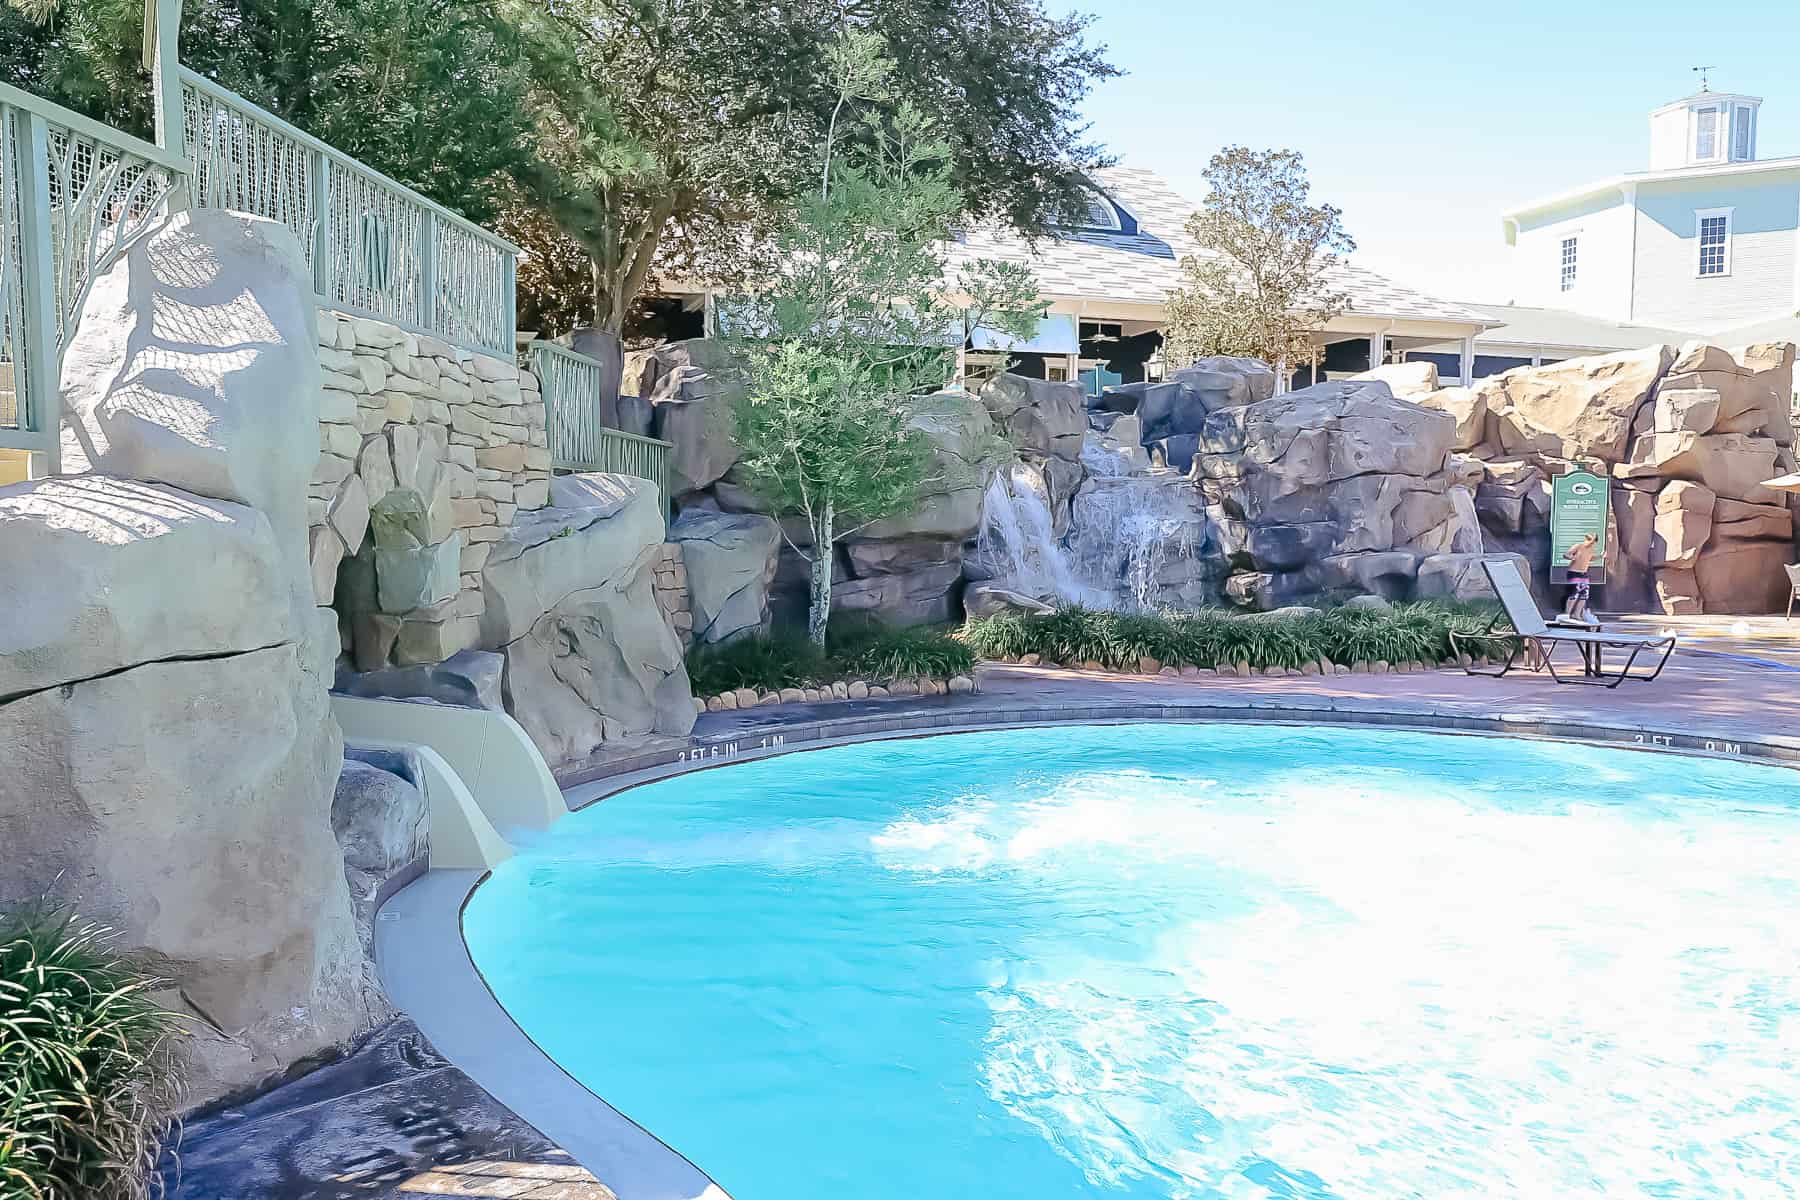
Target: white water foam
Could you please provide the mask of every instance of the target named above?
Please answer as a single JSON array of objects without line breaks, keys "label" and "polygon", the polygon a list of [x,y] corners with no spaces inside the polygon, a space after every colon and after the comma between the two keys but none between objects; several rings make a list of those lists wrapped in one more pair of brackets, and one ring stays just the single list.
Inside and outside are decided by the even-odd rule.
[{"label": "white water foam", "polygon": [[1800,1183],[1800,1122],[1794,1110],[1800,1039],[1799,899],[1790,884],[1800,835],[1735,813],[1666,815],[1657,796],[1636,807],[1574,804],[1548,811],[1509,811],[1485,796],[1367,767],[1325,787],[1304,771],[1265,776],[1252,785],[1169,779],[1145,771],[1072,777],[1022,804],[968,797],[927,816],[892,823],[873,839],[877,858],[892,871],[998,873],[1083,903],[1123,877],[1171,908],[1144,913],[1150,933],[1136,956],[1048,937],[989,967],[992,1025],[981,1070],[990,1096],[1078,1164],[1097,1187],[1153,1179],[1173,1197],[1789,1196]]}]

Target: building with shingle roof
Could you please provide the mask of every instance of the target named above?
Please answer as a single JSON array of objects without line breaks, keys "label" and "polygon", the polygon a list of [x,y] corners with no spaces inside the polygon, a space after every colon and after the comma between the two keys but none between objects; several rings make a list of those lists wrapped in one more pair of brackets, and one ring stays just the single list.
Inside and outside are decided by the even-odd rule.
[{"label": "building with shingle roof", "polygon": [[[1010,368],[1061,379],[1078,373],[1089,389],[1159,376],[1162,366],[1159,355],[1167,294],[1185,282],[1182,259],[1206,253],[1185,233],[1186,220],[1198,207],[1151,170],[1108,167],[1091,173],[1094,194],[1084,224],[1032,242],[1005,227],[989,226],[963,231],[949,251],[948,275],[953,279],[968,262],[996,258],[1029,266],[1051,310],[1036,339],[1024,346],[1000,346],[996,338],[976,347],[995,356],[1010,350]],[[1395,361],[1411,349],[1448,342],[1473,351],[1473,339],[1495,321],[1481,309],[1432,297],[1346,260],[1336,268],[1335,286],[1349,297],[1349,309],[1312,335],[1319,352],[1316,364],[1300,364],[1302,383],[1316,372],[1340,375],[1364,370],[1374,363]]]}]

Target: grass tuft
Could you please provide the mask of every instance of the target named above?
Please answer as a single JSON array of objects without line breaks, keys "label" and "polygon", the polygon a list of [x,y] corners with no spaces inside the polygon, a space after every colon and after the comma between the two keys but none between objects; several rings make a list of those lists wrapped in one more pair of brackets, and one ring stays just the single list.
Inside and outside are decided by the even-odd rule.
[{"label": "grass tuft", "polygon": [[1432,600],[1393,605],[1387,610],[1337,608],[1314,615],[1276,618],[1214,610],[1155,613],[1116,613],[1071,607],[1038,616],[1010,613],[970,620],[958,635],[978,656],[988,659],[1016,659],[1030,652],[1059,663],[1095,662],[1114,669],[1135,668],[1144,657],[1168,666],[1218,667],[1244,663],[1253,668],[1296,668],[1323,661],[1345,665],[1378,661],[1439,663],[1452,658],[1449,631],[1475,632],[1486,626],[1496,610],[1490,605]]},{"label": "grass tuft", "polygon": [[161,1192],[154,1166],[177,1086],[165,1048],[179,1018],[158,1007],[148,996],[157,983],[111,952],[111,931],[56,910],[32,910],[0,920],[0,1196],[22,1200],[139,1200]]}]

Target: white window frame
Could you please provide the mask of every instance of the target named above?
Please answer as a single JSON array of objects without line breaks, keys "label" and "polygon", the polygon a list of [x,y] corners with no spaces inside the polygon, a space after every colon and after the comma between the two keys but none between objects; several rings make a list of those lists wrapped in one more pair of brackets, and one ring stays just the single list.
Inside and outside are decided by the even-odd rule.
[{"label": "white window frame", "polygon": [[1558,240],[1558,249],[1557,262],[1559,292],[1566,293],[1573,291],[1578,284],[1580,230],[1572,230],[1562,234]]},{"label": "white window frame", "polygon": [[[1728,124],[1729,142],[1727,153],[1730,161],[1750,161],[1754,159],[1756,106],[1747,104],[1732,104]],[[1740,127],[1739,123],[1740,117],[1742,122],[1741,128],[1745,131],[1743,154],[1739,154],[1737,131]]]},{"label": "white window frame", "polygon": [[[1718,153],[1723,145],[1728,152],[1730,138],[1729,106],[1721,103],[1695,105],[1690,111],[1690,130],[1689,137],[1691,161],[1703,163],[1719,161],[1725,156]],[[1713,151],[1703,155],[1700,150],[1701,116],[1702,112],[1710,112],[1714,115],[1713,136]]]},{"label": "white window frame", "polygon": [[[1694,264],[1696,278],[1705,279],[1729,277],[1733,270],[1734,210],[1733,206],[1695,210],[1695,232],[1696,246]],[[1725,222],[1722,269],[1715,272],[1703,272],[1703,244],[1701,238],[1704,220],[1710,218],[1723,218]]]}]

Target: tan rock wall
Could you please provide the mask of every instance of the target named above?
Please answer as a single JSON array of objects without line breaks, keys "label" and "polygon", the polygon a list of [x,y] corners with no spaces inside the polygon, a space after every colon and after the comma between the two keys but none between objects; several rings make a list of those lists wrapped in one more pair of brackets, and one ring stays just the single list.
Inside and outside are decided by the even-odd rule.
[{"label": "tan rock wall", "polygon": [[692,607],[685,565],[681,546],[675,543],[664,543],[651,565],[653,576],[653,588],[658,607],[685,647],[691,646],[694,640]]},{"label": "tan rock wall", "polygon": [[1612,477],[1613,536],[1609,548],[1603,605],[1623,609],[1646,607],[1672,614],[1772,611],[1780,608],[1787,594],[1782,564],[1793,561],[1799,500],[1760,486],[1764,480],[1795,470],[1792,397],[1795,349],[1786,342],[1731,348],[1693,342],[1509,371],[1468,388],[1442,389],[1420,401],[1457,417],[1457,445],[1483,463],[1476,504],[1490,547],[1526,552],[1543,588],[1552,549],[1548,544],[1550,480],[1577,465]]},{"label": "tan rock wall", "polygon": [[[550,466],[543,401],[535,377],[508,360],[480,355],[375,319],[324,311],[319,314],[321,390],[318,461],[308,493],[309,549],[316,602],[338,608],[342,645],[362,671],[393,664],[435,663],[477,643],[482,610],[481,573],[492,546],[519,512],[540,509],[547,503]],[[358,560],[348,572],[341,569],[346,559]]]}]

